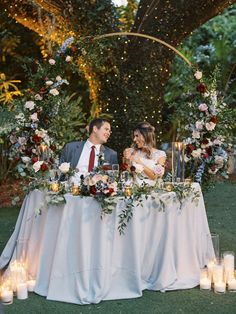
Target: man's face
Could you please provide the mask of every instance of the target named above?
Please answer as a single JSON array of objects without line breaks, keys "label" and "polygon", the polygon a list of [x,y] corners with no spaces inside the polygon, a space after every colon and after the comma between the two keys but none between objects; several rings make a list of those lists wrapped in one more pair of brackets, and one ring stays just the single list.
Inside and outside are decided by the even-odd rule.
[{"label": "man's face", "polygon": [[104,122],[100,128],[99,130],[96,126],[93,129],[94,134],[98,142],[98,143],[102,144],[106,143],[109,137],[110,137],[111,131],[111,127],[109,123],[108,122]]}]

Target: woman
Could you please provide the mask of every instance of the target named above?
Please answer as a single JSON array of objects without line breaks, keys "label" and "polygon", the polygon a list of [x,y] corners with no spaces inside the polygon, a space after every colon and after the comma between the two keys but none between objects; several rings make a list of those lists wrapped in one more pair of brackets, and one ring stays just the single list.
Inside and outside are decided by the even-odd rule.
[{"label": "woman", "polygon": [[133,142],[132,147],[124,150],[124,162],[128,163],[130,167],[134,165],[136,173],[141,173],[137,178],[137,183],[140,184],[144,183],[152,186],[155,185],[157,179],[162,177],[164,173],[164,167],[166,159],[166,155],[164,151],[156,149],[155,128],[147,122],[141,122],[134,128],[133,133]]}]

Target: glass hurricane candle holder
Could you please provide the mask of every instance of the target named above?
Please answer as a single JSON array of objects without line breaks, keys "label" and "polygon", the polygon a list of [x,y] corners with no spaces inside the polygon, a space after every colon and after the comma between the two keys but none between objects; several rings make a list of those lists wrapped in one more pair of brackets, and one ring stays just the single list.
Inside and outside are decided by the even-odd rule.
[{"label": "glass hurricane candle holder", "polygon": [[182,142],[173,142],[172,145],[172,182],[184,182],[184,159],[184,143]]},{"label": "glass hurricane candle holder", "polygon": [[131,197],[132,195],[132,187],[130,186],[125,186],[124,191],[125,196],[127,197]]},{"label": "glass hurricane candle holder", "polygon": [[211,288],[211,281],[209,277],[208,276],[208,272],[207,268],[205,268],[201,270],[200,277],[200,289],[203,290],[210,290]]},{"label": "glass hurricane candle holder", "polygon": [[174,187],[172,182],[166,182],[165,181],[164,186],[165,191],[169,192],[173,191],[173,189]]},{"label": "glass hurricane candle holder", "polygon": [[5,305],[9,305],[13,303],[13,292],[11,279],[7,276],[1,276],[0,281],[0,299],[2,304]]},{"label": "glass hurricane candle holder", "polygon": [[80,194],[80,187],[76,185],[74,185],[71,187],[71,191],[72,195],[76,196]]},{"label": "glass hurricane candle holder", "polygon": [[234,261],[235,259],[234,252],[230,251],[225,251],[224,253],[223,251],[223,256],[224,268],[227,272],[227,270],[229,271],[234,270]]},{"label": "glass hurricane candle holder", "polygon": [[50,187],[51,191],[56,193],[59,192],[60,188],[60,185],[58,181],[56,181],[51,183],[50,182]]}]

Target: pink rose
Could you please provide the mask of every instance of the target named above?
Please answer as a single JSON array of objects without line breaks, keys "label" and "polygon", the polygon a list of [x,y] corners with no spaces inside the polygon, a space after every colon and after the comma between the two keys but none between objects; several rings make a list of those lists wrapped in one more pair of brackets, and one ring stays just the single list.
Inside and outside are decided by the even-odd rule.
[{"label": "pink rose", "polygon": [[208,110],[208,107],[205,103],[201,103],[198,107],[199,110],[203,112]]}]

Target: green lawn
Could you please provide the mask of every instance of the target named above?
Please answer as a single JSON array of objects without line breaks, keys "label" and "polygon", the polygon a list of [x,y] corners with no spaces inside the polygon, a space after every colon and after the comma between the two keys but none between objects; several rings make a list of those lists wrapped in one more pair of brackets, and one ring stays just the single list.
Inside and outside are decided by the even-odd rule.
[{"label": "green lawn", "polygon": [[[194,289],[176,291],[163,293],[148,291],[144,291],[142,298],[125,300],[105,301],[95,305],[82,306],[60,302],[48,301],[44,298],[31,293],[28,299],[22,301],[15,299],[12,305],[4,307],[5,313],[15,313],[19,314],[36,313],[54,313],[58,314],[71,313],[81,313],[86,314],[90,313],[97,314],[102,313],[115,314],[129,314],[136,313],[140,314],[177,313],[236,313],[236,293],[227,293],[223,295],[218,295],[211,292],[200,291],[198,287]],[[205,200],[210,227],[211,231],[219,234],[221,251],[230,250],[236,252],[236,194],[235,196],[236,187],[236,183],[219,183],[215,188],[205,194]],[[2,250],[13,229],[17,217],[18,209],[12,208],[2,208],[0,211],[0,251]]]}]

